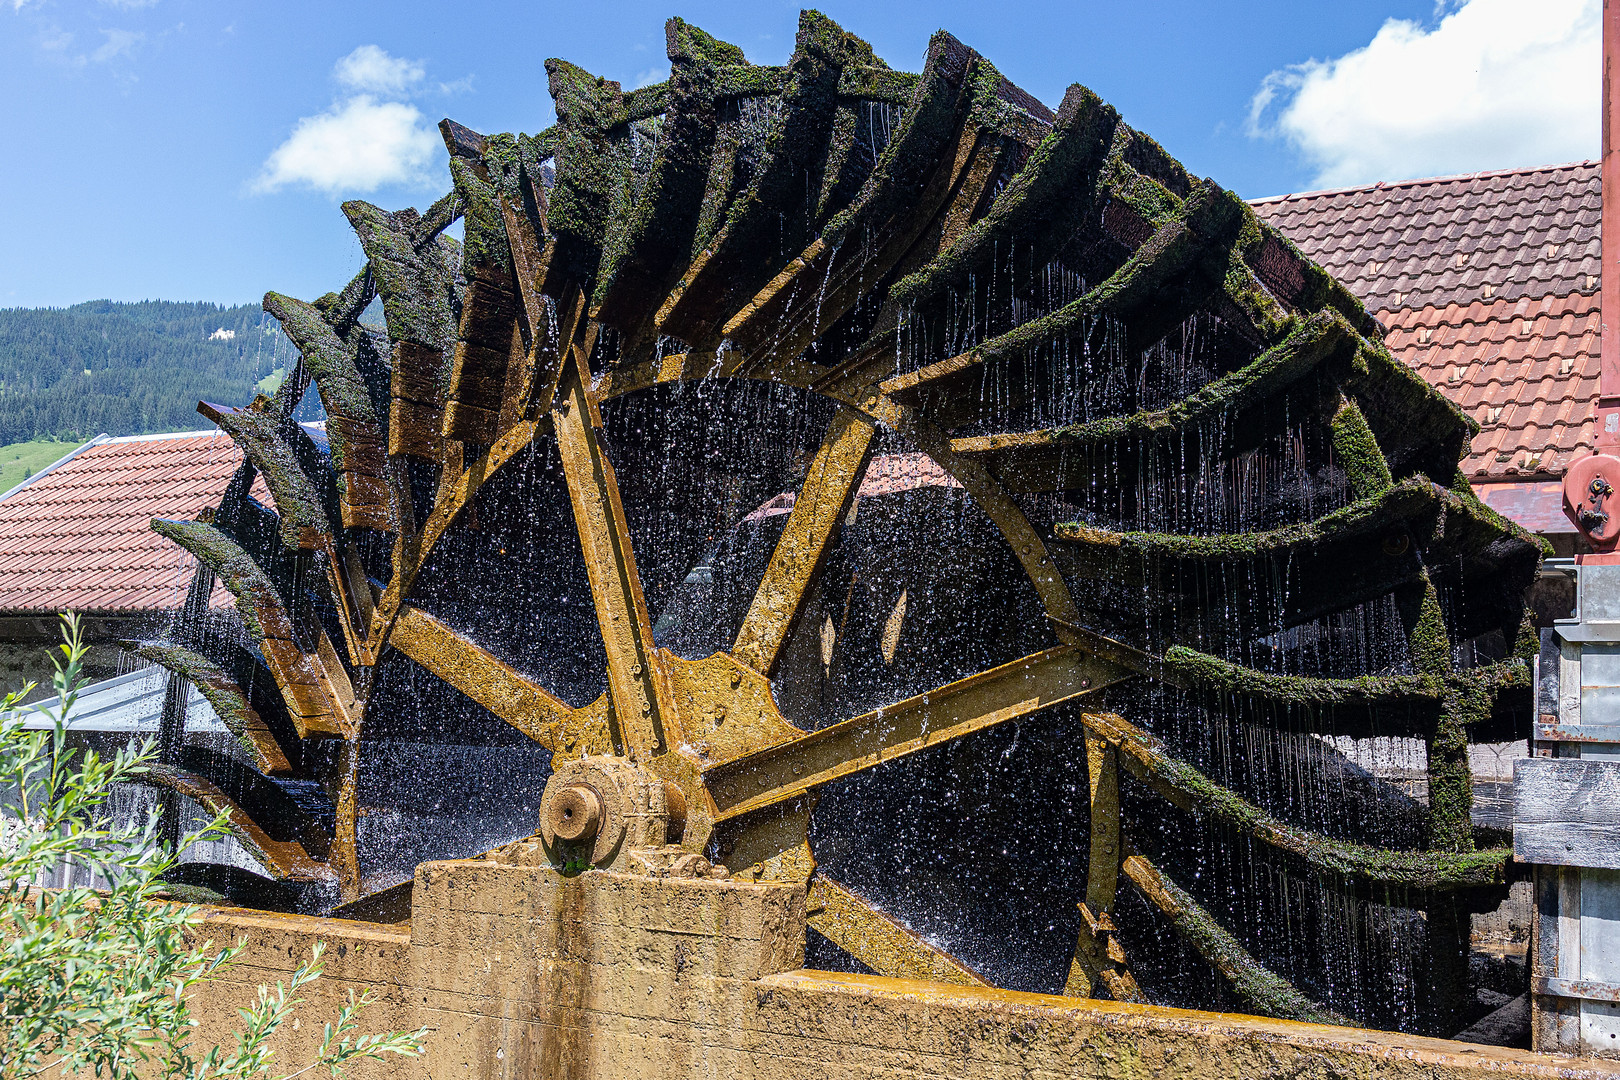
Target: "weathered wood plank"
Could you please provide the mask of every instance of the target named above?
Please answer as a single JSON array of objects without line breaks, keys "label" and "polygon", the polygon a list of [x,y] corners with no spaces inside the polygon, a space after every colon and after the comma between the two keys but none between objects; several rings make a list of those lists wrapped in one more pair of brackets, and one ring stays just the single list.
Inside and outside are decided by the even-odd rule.
[{"label": "weathered wood plank", "polygon": [[1519,862],[1620,870],[1620,760],[1560,758],[1533,758],[1516,761],[1514,772],[1514,856]]},{"label": "weathered wood plank", "polygon": [[1571,998],[1601,1002],[1620,1003],[1620,984],[1589,980],[1576,980],[1542,977],[1532,977],[1531,986],[1534,993],[1564,998]]},{"label": "weathered wood plank", "polygon": [[1620,744],[1620,724],[1592,724],[1588,725],[1547,723],[1539,723],[1535,724],[1534,735],[1535,740],[1545,742],[1565,742],[1611,744]]},{"label": "weathered wood plank", "polygon": [[1317,1023],[1348,1025],[1351,1021],[1317,1003],[1258,962],[1235,938],[1215,921],[1195,900],[1148,860],[1137,854],[1126,857],[1121,869],[1142,894],[1169,918],[1181,938],[1222,974],[1244,1003],[1260,1014]]}]

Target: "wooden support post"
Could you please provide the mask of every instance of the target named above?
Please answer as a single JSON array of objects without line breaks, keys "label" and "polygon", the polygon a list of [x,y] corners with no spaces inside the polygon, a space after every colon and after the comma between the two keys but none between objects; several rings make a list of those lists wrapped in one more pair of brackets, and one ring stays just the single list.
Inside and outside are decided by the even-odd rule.
[{"label": "wooden support post", "polygon": [[335,776],[332,783],[336,808],[334,837],[329,852],[329,865],[337,876],[341,900],[346,903],[360,899],[360,870],[358,860],[358,828],[359,740],[357,736],[344,739],[339,749]]}]

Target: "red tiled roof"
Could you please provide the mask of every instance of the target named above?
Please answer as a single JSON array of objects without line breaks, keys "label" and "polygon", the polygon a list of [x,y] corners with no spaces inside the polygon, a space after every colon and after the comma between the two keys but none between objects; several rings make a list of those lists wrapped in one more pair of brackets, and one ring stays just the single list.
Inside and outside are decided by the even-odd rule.
[{"label": "red tiled roof", "polygon": [[1601,182],[1598,164],[1589,162],[1418,180],[1256,200],[1253,209],[1347,286],[1373,313],[1487,300],[1596,292],[1600,263]]},{"label": "red tiled roof", "polygon": [[1598,292],[1601,185],[1597,163],[1581,163],[1427,179],[1257,200],[1254,210],[1347,285],[1386,327],[1388,346],[1482,425],[1462,468],[1474,480],[1560,476],[1571,458],[1590,449],[1598,370]]},{"label": "red tiled roof", "polygon": [[934,460],[924,453],[911,452],[879,455],[872,457],[856,495],[863,498],[889,494],[928,486],[961,487],[960,483],[944,471]]},{"label": "red tiled roof", "polygon": [[1497,479],[1538,474],[1561,474],[1572,458],[1592,450],[1599,375],[1600,322],[1597,296],[1579,294],[1512,301],[1504,300],[1386,313],[1389,347],[1481,424],[1465,466],[1471,477]]},{"label": "red tiled roof", "polygon": [[[910,452],[878,455],[871,457],[856,494],[859,499],[898,493],[922,487],[962,487],[960,483],[925,453]],[[790,513],[796,504],[796,493],[791,491],[775,495],[745,517],[750,522]]]},{"label": "red tiled roof", "polygon": [[236,445],[221,431],[180,435],[115,439],[87,446],[0,501],[0,614],[47,614],[68,610],[90,613],[134,613],[176,609],[182,603],[196,564],[187,552],[149,530],[152,517],[190,518],[217,502],[242,459]]}]

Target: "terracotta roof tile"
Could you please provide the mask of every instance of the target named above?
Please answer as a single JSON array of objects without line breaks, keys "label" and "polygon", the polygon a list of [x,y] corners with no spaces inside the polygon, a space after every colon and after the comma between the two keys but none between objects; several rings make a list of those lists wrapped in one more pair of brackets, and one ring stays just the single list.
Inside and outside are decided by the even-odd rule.
[{"label": "terracotta roof tile", "polygon": [[1428,179],[1258,200],[1254,209],[1353,290],[1386,328],[1389,348],[1482,424],[1462,468],[1474,480],[1560,476],[1573,456],[1591,450],[1597,389],[1599,334],[1598,306],[1600,178],[1596,163],[1583,163]]},{"label": "terracotta roof tile", "polygon": [[1560,475],[1572,457],[1591,450],[1598,383],[1599,317],[1597,296],[1578,294],[1568,296],[1472,303],[1381,312],[1390,348],[1481,424],[1462,467],[1469,477],[1499,479],[1537,474]]},{"label": "terracotta roof tile", "polygon": [[1600,263],[1598,223],[1602,206],[1598,164],[1589,161],[1548,167],[1418,180],[1256,200],[1255,211],[1336,276],[1374,311],[1446,305],[1476,299],[1508,299],[1595,292]]},{"label": "terracotta roof tile", "polygon": [[[88,446],[0,502],[0,613],[39,614],[68,610],[99,613],[127,613],[171,610],[180,606],[194,570],[194,559],[182,549],[149,530],[152,517],[189,518],[217,502],[242,459],[239,449],[221,432],[111,440]],[[224,591],[216,587],[213,603],[227,602]],[[254,493],[268,503],[261,481]]]}]

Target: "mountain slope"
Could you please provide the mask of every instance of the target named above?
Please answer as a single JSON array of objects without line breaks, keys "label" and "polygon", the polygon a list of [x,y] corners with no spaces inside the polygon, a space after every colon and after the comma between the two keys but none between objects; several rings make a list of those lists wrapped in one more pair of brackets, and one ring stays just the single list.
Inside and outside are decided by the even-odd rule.
[{"label": "mountain slope", "polygon": [[114,436],[207,427],[195,409],[199,399],[238,404],[251,400],[259,382],[288,367],[296,355],[274,321],[256,305],[226,307],[209,303],[93,301],[62,309],[0,309],[0,445],[41,438],[83,439],[104,432]]}]

